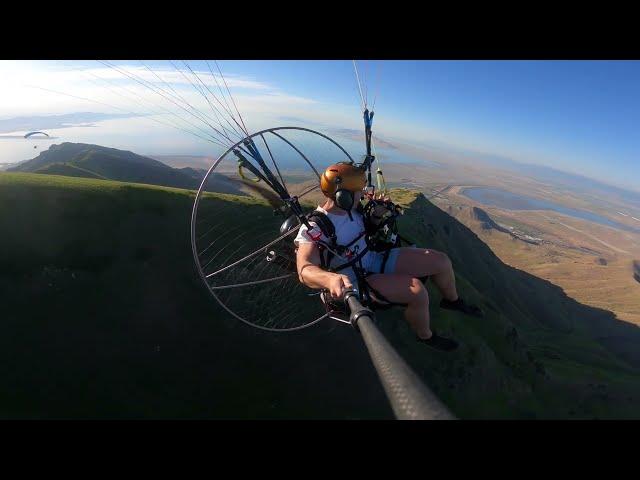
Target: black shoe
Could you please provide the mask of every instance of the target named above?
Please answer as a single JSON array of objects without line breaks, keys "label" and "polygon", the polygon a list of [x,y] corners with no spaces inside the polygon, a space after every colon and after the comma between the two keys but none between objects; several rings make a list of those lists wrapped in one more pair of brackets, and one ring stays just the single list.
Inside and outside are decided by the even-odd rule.
[{"label": "black shoe", "polygon": [[459,298],[455,301],[449,301],[443,298],[440,303],[440,307],[446,309],[452,310],[459,311],[468,315],[474,316],[479,318],[483,318],[484,314],[480,308],[474,305],[470,305],[466,304],[462,298]]},{"label": "black shoe", "polygon": [[428,339],[424,339],[417,337],[418,341],[438,350],[448,352],[458,349],[458,343],[454,340],[444,337],[440,336],[432,329],[432,336]]}]

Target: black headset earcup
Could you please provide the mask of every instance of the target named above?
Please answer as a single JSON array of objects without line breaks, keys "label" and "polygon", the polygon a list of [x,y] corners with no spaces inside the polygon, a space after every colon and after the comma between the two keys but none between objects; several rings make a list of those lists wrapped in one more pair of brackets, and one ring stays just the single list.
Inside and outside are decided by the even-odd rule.
[{"label": "black headset earcup", "polygon": [[345,210],[350,211],[353,206],[354,201],[354,197],[353,193],[347,190],[341,189],[336,192],[335,197],[335,202],[338,207]]}]

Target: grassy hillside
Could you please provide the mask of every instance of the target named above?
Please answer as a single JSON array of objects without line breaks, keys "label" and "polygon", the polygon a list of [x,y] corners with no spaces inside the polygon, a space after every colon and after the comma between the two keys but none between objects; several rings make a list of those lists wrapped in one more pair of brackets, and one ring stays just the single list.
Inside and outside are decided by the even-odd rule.
[{"label": "grassy hillside", "polygon": [[[297,333],[275,334],[255,330],[229,317],[207,293],[196,274],[190,250],[189,225],[193,191],[97,180],[18,173],[0,173],[0,297],[4,310],[0,326],[0,418],[389,418],[393,417],[361,339],[350,327],[328,321]],[[463,295],[483,305],[488,314],[482,321],[437,309],[438,296],[433,291],[431,311],[436,328],[454,334],[464,345],[452,355],[433,351],[415,342],[397,309],[379,314],[378,323],[399,352],[461,418],[640,418],[640,375],[637,355],[638,329],[619,322],[607,312],[585,307],[567,298],[559,288],[503,264],[472,232],[413,192],[399,191],[396,197],[408,206],[402,230],[422,244],[450,253]],[[232,197],[219,195],[220,208],[235,209]],[[246,211],[261,215],[269,213],[269,207],[257,203]]]},{"label": "grassy hillside", "polygon": [[34,171],[34,173],[75,177],[89,178],[94,179],[101,179],[105,180],[108,179],[96,173],[72,164],[64,163],[56,163],[44,166]]},{"label": "grassy hillside", "polygon": [[52,174],[96,178],[186,188],[196,188],[203,177],[193,169],[174,169],[156,160],[127,151],[95,145],[65,142],[59,145],[53,145],[47,150],[42,152],[35,158],[8,169],[7,171]]},{"label": "grassy hillside", "polygon": [[188,235],[193,191],[59,176],[1,173],[0,180],[0,302],[3,311],[0,321],[0,418],[390,418],[391,413],[361,341],[353,330],[326,323],[312,330],[284,335],[262,333],[230,318],[207,293],[195,271]]},{"label": "grassy hillside", "polygon": [[[489,316],[480,321],[431,309],[437,326],[462,340],[465,345],[459,352],[445,360],[441,355],[422,352],[409,342],[404,354],[450,404],[463,416],[477,417],[560,418],[638,418],[640,411],[637,405],[640,393],[640,327],[618,320],[610,312],[582,305],[568,297],[557,286],[502,263],[473,232],[419,195],[406,191],[395,195],[410,205],[402,221],[403,230],[422,244],[448,253],[452,259],[462,295],[482,304]],[[404,328],[394,333],[395,325],[389,321],[387,334],[402,350],[406,342]],[[432,306],[440,298],[432,291]],[[432,357],[425,364],[425,355]]]}]

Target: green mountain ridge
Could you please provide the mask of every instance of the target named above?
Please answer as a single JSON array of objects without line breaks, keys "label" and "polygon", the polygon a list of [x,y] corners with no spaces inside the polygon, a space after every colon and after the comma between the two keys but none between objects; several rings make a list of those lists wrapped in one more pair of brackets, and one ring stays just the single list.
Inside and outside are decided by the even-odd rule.
[{"label": "green mountain ridge", "polygon": [[169,186],[181,188],[197,188],[205,173],[192,168],[182,169],[176,169],[168,166],[156,160],[127,151],[95,145],[65,142],[59,145],[53,145],[33,159],[24,162],[6,171],[76,176]]},{"label": "green mountain ridge", "polygon": [[[181,188],[198,188],[207,170],[188,167],[174,168],[156,160],[127,151],[97,145],[65,142],[59,145],[54,145],[34,158],[3,169],[8,172],[17,172],[60,175],[147,184]],[[242,190],[242,184],[235,179],[224,175],[217,175],[209,181],[208,187],[217,192],[246,195]]]},{"label": "green mountain ridge", "polygon": [[[296,333],[278,334],[255,330],[235,320],[207,293],[195,271],[189,239],[189,223],[194,191],[64,176],[0,172],[0,290],[5,313],[0,324],[0,406],[0,418],[392,418],[392,414],[360,336],[350,327],[326,321]],[[393,196],[407,207],[401,219],[401,231],[421,245],[447,252],[453,263],[462,296],[483,306],[487,318],[478,319],[438,309],[438,295],[430,285],[431,313],[435,328],[460,340],[462,348],[451,354],[436,352],[415,341],[398,308],[378,313],[376,322],[390,342],[443,401],[461,418],[640,418],[640,330],[605,311],[578,304],[555,285],[503,264],[475,234],[416,192],[398,189]],[[270,206],[244,197],[246,216],[270,214]],[[211,196],[232,217],[236,207],[233,195]]]},{"label": "green mountain ridge", "polygon": [[66,176],[99,179],[106,179],[105,177],[80,167],[65,163],[54,163],[41,167],[34,171],[34,173]]}]

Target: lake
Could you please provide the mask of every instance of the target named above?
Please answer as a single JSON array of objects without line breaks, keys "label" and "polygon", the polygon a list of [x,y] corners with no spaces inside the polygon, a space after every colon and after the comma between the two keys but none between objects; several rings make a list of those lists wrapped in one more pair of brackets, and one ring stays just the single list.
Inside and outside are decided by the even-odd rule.
[{"label": "lake", "polygon": [[461,194],[481,204],[511,210],[549,210],[580,219],[630,232],[640,233],[640,229],[631,227],[614,221],[602,216],[587,211],[570,208],[549,201],[521,195],[500,189],[487,187],[470,187],[462,190]]}]

